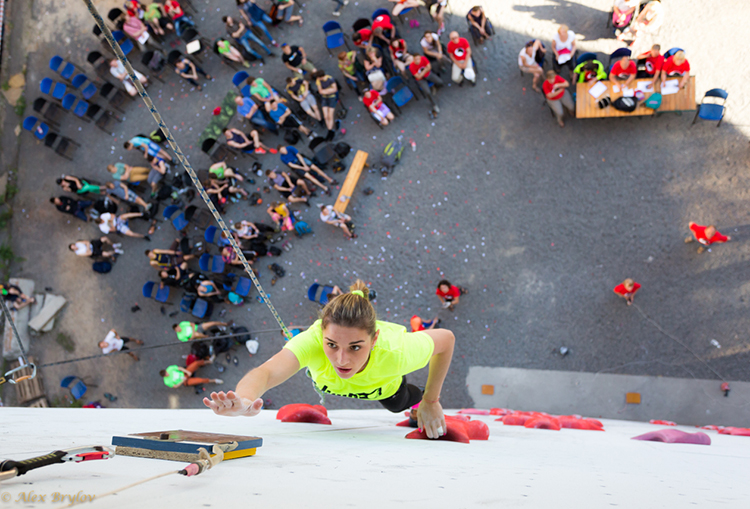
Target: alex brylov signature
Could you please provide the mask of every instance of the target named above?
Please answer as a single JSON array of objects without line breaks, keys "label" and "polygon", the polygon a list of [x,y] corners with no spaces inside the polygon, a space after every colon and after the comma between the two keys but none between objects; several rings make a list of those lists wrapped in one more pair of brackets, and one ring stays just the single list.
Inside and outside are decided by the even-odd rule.
[{"label": "alex brylov signature", "polygon": [[0,501],[7,503],[15,502],[16,503],[43,503],[47,502],[52,503],[70,503],[91,502],[96,496],[87,494],[82,491],[75,493],[63,493],[59,492],[43,493],[39,493],[32,491],[19,492],[18,494],[14,495],[9,492],[0,492]]}]

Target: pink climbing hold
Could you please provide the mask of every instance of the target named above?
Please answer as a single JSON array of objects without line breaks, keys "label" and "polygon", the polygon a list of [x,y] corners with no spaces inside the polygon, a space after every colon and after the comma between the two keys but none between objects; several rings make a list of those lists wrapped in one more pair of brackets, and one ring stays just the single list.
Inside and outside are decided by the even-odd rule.
[{"label": "pink climbing hold", "polygon": [[543,429],[554,430],[561,430],[560,422],[556,418],[548,416],[541,415],[537,415],[532,417],[525,422],[524,426],[527,428]]},{"label": "pink climbing hold", "polygon": [[556,418],[560,424],[561,428],[604,431],[602,423],[595,419],[582,418],[573,416],[560,416]]},{"label": "pink climbing hold", "polygon": [[653,431],[632,438],[633,440],[652,441],[667,443],[676,443],[702,445],[711,445],[711,438],[706,434],[702,432],[690,433],[675,429],[665,429],[663,430]]},{"label": "pink climbing hold", "polygon": [[[475,421],[464,422],[464,427],[471,441],[472,440],[488,440],[490,433],[489,428],[487,424],[481,421],[475,420]],[[453,423],[448,424],[449,428]]]},{"label": "pink climbing hold", "polygon": [[731,435],[738,436],[750,436],[750,428],[725,427],[719,430],[719,434]]},{"label": "pink climbing hold", "polygon": [[490,411],[481,409],[467,408],[469,409],[462,409],[457,412],[457,413],[462,414],[485,415],[490,415]]},{"label": "pink climbing hold", "polygon": [[504,425],[519,426],[524,426],[527,420],[531,419],[531,416],[516,414],[518,413],[512,413],[514,414],[509,414],[495,420],[502,421]]},{"label": "pink climbing hold", "polygon": [[676,426],[676,423],[671,421],[664,420],[652,419],[653,420],[649,420],[650,424],[661,425],[672,426]]}]

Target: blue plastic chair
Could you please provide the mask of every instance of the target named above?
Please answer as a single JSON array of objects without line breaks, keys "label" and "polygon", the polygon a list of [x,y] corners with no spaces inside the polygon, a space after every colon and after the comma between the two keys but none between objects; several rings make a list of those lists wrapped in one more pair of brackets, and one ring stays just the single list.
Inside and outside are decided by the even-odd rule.
[{"label": "blue plastic chair", "polygon": [[614,52],[610,55],[609,59],[608,68],[610,72],[616,60],[618,60],[623,57],[626,56],[630,57],[632,54],[631,50],[627,48],[619,48]]},{"label": "blue plastic chair", "polygon": [[204,233],[204,240],[208,243],[212,244],[216,244],[217,238],[218,229],[216,226],[210,225]]},{"label": "blue plastic chair", "polygon": [[49,127],[44,122],[40,122],[37,117],[31,116],[27,116],[24,120],[22,125],[25,130],[32,132],[37,139],[42,140],[45,138],[49,131]]},{"label": "blue plastic chair", "polygon": [[208,310],[209,306],[207,301],[203,299],[198,298],[195,303],[192,310],[191,314],[195,317],[200,319],[204,318]]},{"label": "blue plastic chair", "polygon": [[[698,108],[692,123],[691,126],[696,122],[699,117],[704,120],[714,121],[718,121],[717,126],[718,128],[721,124],[726,110],[726,102],[728,94],[725,90],[716,88],[706,92]],[[705,100],[709,97],[722,100],[720,105],[717,101],[717,103],[706,103]]]},{"label": "blue plastic chair", "polygon": [[249,278],[240,277],[234,292],[243,297],[247,297],[252,287],[252,282]]},{"label": "blue plastic chair", "polygon": [[172,221],[173,226],[176,230],[181,231],[188,226],[189,222],[185,217],[184,213],[179,213]]},{"label": "blue plastic chair", "polygon": [[399,76],[395,76],[386,82],[386,89],[392,94],[392,98],[400,113],[400,108],[406,104],[415,97],[413,93],[403,81],[403,79]]},{"label": "blue plastic chair", "polygon": [[152,298],[154,286],[155,286],[155,283],[150,281],[145,283],[142,289],[142,293],[143,297],[148,298]]},{"label": "blue plastic chair", "polygon": [[347,44],[341,25],[335,21],[329,21],[324,24],[322,28],[325,34],[326,40],[326,45],[330,56],[332,54],[331,49],[346,45],[349,50],[348,42]]},{"label": "blue plastic chair", "polygon": [[[69,389],[73,398],[77,400],[81,398],[87,392],[87,387],[82,380],[75,376],[66,376],[61,382],[60,387]],[[75,383],[73,382],[79,380]]]},{"label": "blue plastic chair", "polygon": [[52,79],[48,78],[43,78],[40,82],[40,91],[44,94],[50,94],[54,82]]},{"label": "blue plastic chair", "polygon": [[71,110],[77,98],[74,94],[71,93],[67,93],[63,98],[61,102],[63,108],[67,110]]},{"label": "blue plastic chair", "polygon": [[71,84],[75,89],[80,89],[82,97],[87,100],[91,99],[98,91],[97,87],[93,84],[85,74],[78,74],[72,79]]},{"label": "blue plastic chair", "polygon": [[245,98],[251,98],[251,90],[249,85],[244,85],[240,90],[241,95]]},{"label": "blue plastic chair", "polygon": [[238,87],[242,86],[240,85],[245,82],[249,76],[248,72],[243,71],[239,71],[234,74],[234,75],[232,79],[232,82],[234,86]]},{"label": "blue plastic chair", "polygon": [[163,218],[168,221],[172,219],[172,217],[176,212],[180,210],[180,207],[176,205],[171,205],[166,207],[163,211]]},{"label": "blue plastic chair", "polygon": [[49,63],[49,68],[60,76],[68,82],[75,71],[75,67],[72,63],[63,61],[62,57],[56,55],[52,57]]},{"label": "blue plastic chair", "polygon": [[597,59],[597,55],[591,52],[587,52],[582,54],[576,59],[576,66],[577,66],[585,62],[595,60]]},{"label": "blue plastic chair", "polygon": [[40,83],[40,89],[42,93],[51,95],[55,99],[61,100],[65,94],[67,90],[67,88],[64,84],[56,82],[49,78],[43,78]]},{"label": "blue plastic chair", "polygon": [[213,273],[224,273],[224,262],[221,256],[217,255],[212,255],[208,253],[201,254],[199,261],[199,266],[202,271],[209,271]]},{"label": "blue plastic chair", "polygon": [[134,44],[122,31],[116,30],[112,31],[112,35],[115,40],[120,46],[122,51],[126,57],[134,48]]},{"label": "blue plastic chair", "polygon": [[[310,301],[319,303],[321,305],[326,305],[328,302],[330,293],[333,291],[333,287],[328,285],[323,286],[318,283],[313,283],[309,288],[307,294]],[[318,290],[321,292],[318,295]]]},{"label": "blue plastic chair", "polygon": [[164,287],[157,287],[157,291],[154,299],[158,302],[164,303],[168,300],[170,293],[170,287],[165,285]]},{"label": "blue plastic chair", "polygon": [[677,53],[677,52],[682,51],[684,52],[684,50],[680,48],[676,47],[668,50],[664,55],[665,60]]},{"label": "blue plastic chair", "polygon": [[371,17],[372,20],[375,20],[378,16],[385,15],[390,17],[390,11],[387,9],[383,8],[379,8],[374,11]]},{"label": "blue plastic chair", "polygon": [[76,104],[73,109],[73,113],[80,118],[87,120],[84,116],[88,111],[89,105],[85,100],[81,99]]}]

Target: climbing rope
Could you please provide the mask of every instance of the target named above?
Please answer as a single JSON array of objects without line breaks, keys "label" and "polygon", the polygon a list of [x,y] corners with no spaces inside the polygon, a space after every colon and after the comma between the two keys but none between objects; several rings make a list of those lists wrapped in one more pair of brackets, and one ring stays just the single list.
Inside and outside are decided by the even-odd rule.
[{"label": "climbing rope", "polygon": [[[11,327],[15,339],[19,346],[21,357],[19,359],[21,365],[8,371],[2,376],[0,376],[0,386],[7,382],[8,383],[15,384],[21,381],[28,380],[35,378],[37,371],[37,367],[28,361],[25,349],[17,330],[15,322],[14,322],[3,298],[0,295],[0,304],[2,307],[3,313]],[[28,367],[32,368],[32,374],[21,376],[15,379],[12,375]]]},{"label": "climbing rope", "polygon": [[169,144],[192,181],[199,194],[242,263],[244,269],[257,289],[260,296],[281,328],[286,338],[292,338],[291,334],[260,284],[237,242],[218,211],[209,198],[202,184],[165,123],[137,76],[129,61],[122,51],[119,45],[114,39],[110,30],[104,22],[91,0],[83,0],[96,23],[113,50],[116,57],[123,65],[131,80],[152,116],[166,137]]}]

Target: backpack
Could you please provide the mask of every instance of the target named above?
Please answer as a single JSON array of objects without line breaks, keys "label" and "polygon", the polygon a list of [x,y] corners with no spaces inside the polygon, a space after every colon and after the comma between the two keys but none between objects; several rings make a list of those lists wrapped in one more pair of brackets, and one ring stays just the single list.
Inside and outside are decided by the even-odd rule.
[{"label": "backpack", "polygon": [[620,111],[629,112],[633,112],[637,106],[637,102],[635,98],[631,97],[621,97],[612,102],[612,106],[616,109]]},{"label": "backpack", "polygon": [[297,130],[287,129],[284,135],[284,139],[287,144],[291,145],[295,145],[299,142],[300,138],[300,134]]},{"label": "backpack", "polygon": [[191,353],[199,359],[205,359],[209,358],[211,354],[209,345],[205,342],[192,342],[191,347]]},{"label": "backpack", "polygon": [[658,92],[652,94],[645,102],[645,106],[651,109],[656,110],[661,106],[662,102],[662,95]]},{"label": "backpack", "polygon": [[275,246],[270,246],[268,249],[268,253],[272,256],[279,256],[282,254],[282,250],[279,248]]},{"label": "backpack", "polygon": [[213,349],[216,354],[223,353],[229,350],[233,345],[233,338],[219,337],[221,338],[215,338],[212,342]]},{"label": "backpack", "polygon": [[99,261],[93,263],[92,268],[95,272],[103,274],[111,272],[112,267],[112,263],[105,261]]},{"label": "backpack", "polygon": [[335,145],[333,149],[339,158],[340,159],[344,159],[351,151],[351,146],[344,142],[340,142]]},{"label": "backpack", "polygon": [[332,170],[334,173],[338,173],[345,170],[345,166],[339,161],[335,162],[334,162],[332,166]]},{"label": "backpack", "polygon": [[380,160],[380,166],[382,175],[387,176],[391,174],[396,164],[400,161],[404,148],[403,144],[399,138],[386,146]]},{"label": "backpack", "polygon": [[158,51],[154,51],[153,55],[151,59],[148,63],[147,67],[151,70],[158,72],[162,70],[166,64],[166,61],[162,54]]}]

